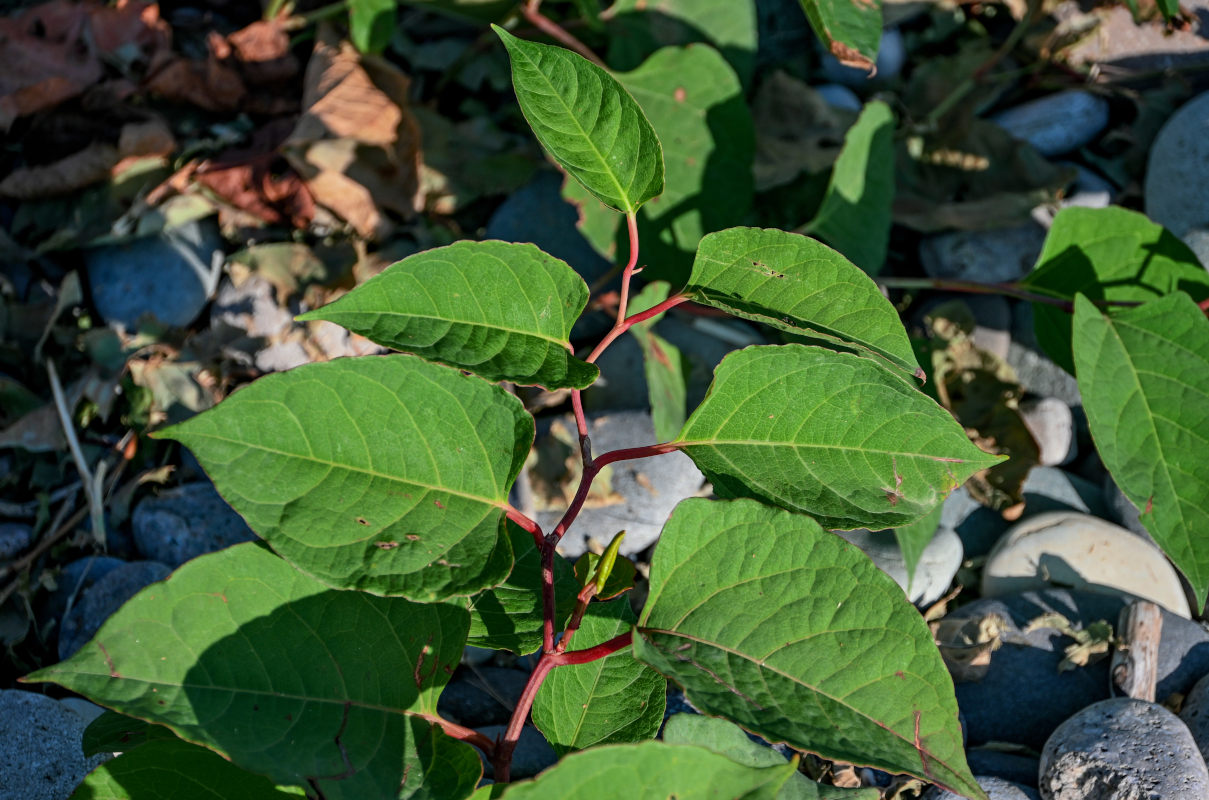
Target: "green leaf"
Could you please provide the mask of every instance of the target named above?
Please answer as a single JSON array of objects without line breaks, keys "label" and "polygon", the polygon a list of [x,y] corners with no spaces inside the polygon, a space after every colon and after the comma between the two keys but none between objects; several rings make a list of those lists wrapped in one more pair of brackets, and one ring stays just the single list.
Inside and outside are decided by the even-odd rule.
[{"label": "green leaf", "polygon": [[403,4],[437,12],[449,16],[480,23],[499,22],[516,9],[515,0],[400,0]]},{"label": "green leaf", "polygon": [[[627,647],[602,659],[583,664],[562,666],[553,670],[541,685],[533,706],[533,722],[545,736],[558,755],[603,744],[634,742],[654,738],[663,722],[667,685],[662,675],[636,659]],[[580,650],[600,644],[628,630],[636,620],[626,598],[607,603],[592,603],[572,641],[573,649]]]},{"label": "green leaf", "polygon": [[[1098,209],[1073,207],[1061,210],[1055,218],[1034,271],[1022,282],[1028,287],[1050,296],[1070,300],[1080,293],[1092,300],[1144,302],[1182,289],[1198,302],[1209,296],[1209,275],[1188,246],[1170,232],[1137,212],[1117,207]],[[1037,340],[1053,361],[1074,375],[1075,369],[1071,351],[1072,317],[1069,312],[1044,303],[1032,303]]]},{"label": "green leaf", "polygon": [[502,581],[513,565],[504,525],[507,496],[533,440],[534,423],[517,398],[497,386],[409,355],[338,359],[268,376],[238,391],[211,410],[159,433],[191,448],[221,494],[276,551],[296,566],[330,585],[427,601],[472,593]]},{"label": "green leaf", "polygon": [[1169,22],[1180,15],[1179,0],[1156,0],[1156,4],[1163,16],[1164,20]]},{"label": "green leaf", "polygon": [[701,242],[685,292],[694,295],[694,300],[793,334],[805,336],[857,350],[884,359],[896,367],[922,378],[922,373],[897,312],[869,276],[826,245],[801,235],[775,229],[733,228],[706,236]]},{"label": "green leaf", "polygon": [[[629,331],[639,342],[643,355],[643,363],[656,437],[661,441],[667,441],[675,437],[687,417],[687,380],[689,365],[678,348],[655,333],[653,329],[663,314],[630,326]],[[660,281],[649,284],[631,300],[628,313],[634,314],[651,308],[667,299],[670,289],[666,282]]]},{"label": "green leaf", "polygon": [[328,588],[297,570],[258,543],[246,543],[189,561],[167,580],[145,588],[105,622],[94,639],[67,661],[35,672],[25,680],[55,682],[131,717],[165,725],[185,740],[215,750],[240,767],[284,785],[307,786],[329,798],[395,797],[406,776],[402,797],[463,798],[472,791],[480,773],[474,749],[450,739],[426,721],[435,717],[437,697],[461,657],[470,618],[465,609],[453,604],[426,604]]},{"label": "green leaf", "polygon": [[958,423],[932,400],[868,359],[815,347],[792,345],[750,347],[729,355],[719,364],[707,397],[687,422],[677,441],[712,483],[718,497],[748,497],[809,514],[827,528],[868,528],[872,531],[911,523],[927,513],[974,472],[1003,460],[976,449]]},{"label": "green leaf", "polygon": [[573,357],[569,340],[571,329],[586,305],[590,291],[581,277],[564,262],[529,244],[465,241],[419,253],[400,261],[329,305],[299,316],[298,320],[329,320],[384,346],[473,372],[491,381],[504,380],[551,389],[588,387],[599,374],[598,368]]},{"label": "green leaf", "polygon": [[806,226],[806,232],[820,236],[870,275],[877,275],[884,266],[891,227],[895,168],[894,145],[895,117],[889,106],[879,100],[867,103],[856,123],[845,135],[845,142],[833,169],[822,204],[816,215]]},{"label": "green leaf", "polygon": [[748,501],[723,502],[689,498],[678,506],[665,526],[652,561],[649,596],[634,638],[634,654],[683,686],[690,701],[707,714],[724,716],[772,742],[782,741],[828,758],[911,774],[972,798],[985,798],[966,765],[952,683],[926,624],[895,582],[859,551],[808,518]]},{"label": "green leaf", "polygon": [[492,26],[507,48],[512,65],[513,83],[521,109],[539,141],[554,159],[603,203],[631,215],[648,200],[664,191],[664,163],[659,141],[640,107],[612,76],[580,56],[560,48],[518,39],[497,26]]},{"label": "green leaf", "polygon": [[708,43],[720,52],[739,77],[745,87],[750,85],[755,67],[758,33],[756,8],[753,0],[616,0],[608,10],[609,35],[606,59],[614,70],[631,70],[662,46]]},{"label": "green leaf", "polygon": [[741,798],[745,800],[773,800],[781,787],[796,769],[793,764],[763,768],[744,766],[703,748],[651,741],[642,743],[606,746],[571,754],[533,780],[513,784],[505,793],[506,800],[631,800],[637,798],[675,798],[679,800],[714,800],[718,798]]},{"label": "green leaf", "polygon": [[[531,535],[509,521],[507,526],[515,558],[515,564],[509,577],[501,584],[474,595],[468,601],[471,618],[468,644],[488,649],[508,650],[518,655],[534,652],[541,647],[543,632],[542,584],[540,554]],[[559,556],[554,559],[554,576],[556,604],[556,622],[559,630],[574,609],[580,587],[567,560]]]},{"label": "green leaf", "polygon": [[1140,520],[1166,554],[1187,577],[1197,598],[1197,608],[1204,608],[1209,585],[1209,462],[1204,456],[1209,449],[1209,320],[1187,294],[1178,292],[1106,318],[1085,296],[1076,297],[1073,346],[1078,384],[1098,453],[1122,492],[1142,511]]},{"label": "green leaf", "polygon": [[939,527],[943,506],[938,504],[931,512],[913,523],[893,529],[893,533],[904,559],[908,582],[907,590],[909,595],[916,566],[923,552],[934,537]]},{"label": "green leaf", "polygon": [[148,743],[160,741],[174,741],[178,738],[164,726],[156,725],[111,711],[105,711],[88,725],[84,732],[82,742],[82,751],[86,758],[102,753],[127,752]]},{"label": "green leaf", "polygon": [[172,738],[140,746],[100,765],[87,775],[71,796],[80,800],[160,800],[167,797],[176,800],[227,800],[234,798],[253,800],[285,800],[303,795],[303,791],[277,787],[265,777],[251,773],[229,762],[213,751]]},{"label": "green leaf", "polygon": [[[603,587],[598,587],[595,597],[603,601],[609,600],[633,588],[635,583],[636,569],[634,563],[624,556],[618,556],[610,570]],[[601,556],[589,551],[581,555],[574,565],[575,576],[582,587],[595,577]]]},{"label": "green leaf", "polygon": [[[741,764],[753,767],[779,766],[785,762],[785,757],[770,748],[754,741],[738,726],[728,720],[695,714],[680,713],[671,716],[664,727],[662,738],[667,744],[685,744],[703,747]],[[795,773],[781,789],[778,800],[816,800],[832,798],[836,800],[877,800],[879,793],[875,788],[847,789],[815,783],[800,773]]]},{"label": "green leaf", "polygon": [[350,37],[354,45],[360,53],[380,54],[390,42],[394,32],[395,24],[396,0],[348,0]]},{"label": "green leaf", "polygon": [[882,33],[881,0],[799,0],[812,28],[834,56],[845,65],[870,71],[874,68]]}]

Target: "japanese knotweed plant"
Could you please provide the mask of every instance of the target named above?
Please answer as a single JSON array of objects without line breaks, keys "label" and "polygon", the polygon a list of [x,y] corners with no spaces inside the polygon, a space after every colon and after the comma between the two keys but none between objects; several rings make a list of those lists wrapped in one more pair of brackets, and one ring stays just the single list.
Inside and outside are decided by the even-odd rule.
[{"label": "japanese knotweed plant", "polygon": [[[475,795],[485,757],[497,782],[507,785],[513,748],[530,717],[563,760],[533,780],[501,787],[505,798],[818,797],[844,792],[805,781],[790,762],[742,754],[745,737],[719,720],[675,720],[658,742],[668,677],[703,711],[801,751],[919,777],[970,798],[985,798],[967,768],[951,681],[925,624],[895,583],[830,529],[901,527],[920,521],[971,474],[998,461],[972,445],[961,426],[917,388],[921,374],[896,311],[861,270],[816,240],[778,230],[732,228],[702,238],[687,285],[633,308],[628,294],[639,263],[636,211],[664,187],[662,147],[638,104],[609,74],[565,50],[523,41],[497,29],[509,52],[520,107],[547,152],[590,193],[625,216],[630,244],[614,326],[583,359],[574,355],[568,336],[589,298],[585,283],[567,264],[526,243],[462,242],[410,256],[308,318],[330,320],[404,354],[339,359],[261,378],[209,411],[161,433],[191,448],[222,494],[263,540],[197,558],[135,596],[73,657],[28,678],[59,683],[113,710],[88,729],[87,749],[123,752],[87,777],[80,797],[460,798]],[[597,357],[623,332],[654,335],[641,324],[688,300],[757,321],[812,343],[748,347],[724,358],[706,397],[669,440],[624,450],[594,453],[579,393],[598,378]],[[676,452],[686,453],[711,481],[718,500],[685,499],[669,517],[651,563],[649,598],[636,618],[624,596],[626,565],[613,548],[571,569],[555,552],[601,470],[612,463]],[[509,504],[509,492],[533,445],[535,421],[501,382],[570,390],[582,454],[582,479],[561,521],[546,531]],[[540,655],[505,733],[495,739],[440,718],[436,702],[467,645]]]}]

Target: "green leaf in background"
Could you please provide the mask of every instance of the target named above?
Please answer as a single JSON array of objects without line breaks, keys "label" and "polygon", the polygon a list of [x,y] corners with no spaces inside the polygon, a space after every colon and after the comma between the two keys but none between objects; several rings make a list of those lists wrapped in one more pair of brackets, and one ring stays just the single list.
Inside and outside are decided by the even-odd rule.
[{"label": "green leaf in background", "polygon": [[71,796],[79,800],[151,800],[161,798],[176,800],[284,800],[306,796],[302,789],[277,787],[268,779],[240,768],[208,749],[173,738],[140,746],[100,765],[87,775]]},{"label": "green leaf in background", "polygon": [[[680,713],[671,716],[664,727],[662,740],[669,744],[683,744],[703,747],[739,763],[753,767],[779,766],[787,761],[782,755],[769,747],[754,741],[738,726],[728,720],[696,714]],[[876,787],[849,789],[815,783],[800,773],[795,773],[782,788],[777,800],[877,800],[879,793]]]},{"label": "green leaf in background", "polygon": [[409,355],[337,359],[270,375],[235,392],[215,408],[158,434],[189,446],[213,480],[219,492],[282,557],[329,585],[427,601],[474,593],[503,580],[512,567],[512,555],[504,525],[507,496],[534,438],[534,422],[515,395],[475,377]]},{"label": "green leaf in background", "polygon": [[1163,16],[1164,20],[1169,22],[1180,15],[1179,0],[1156,0],[1156,4]]},{"label": "green leaf in background", "polygon": [[873,71],[881,39],[883,24],[881,9],[881,0],[799,0],[812,28],[833,55],[842,63],[848,66]]},{"label": "green leaf in background", "polygon": [[[669,441],[678,433],[687,417],[687,384],[689,365],[678,348],[655,333],[653,328],[664,315],[660,315],[633,325],[628,330],[639,343],[643,354],[643,365],[648,388],[648,395],[656,437],[661,441]],[[631,300],[628,313],[633,314],[650,309],[668,298],[670,288],[666,282],[658,281],[649,284]]]},{"label": "green leaf in background", "polygon": [[[667,685],[662,675],[635,659],[629,647],[601,659],[584,664],[557,667],[549,674],[539,690],[533,705],[533,723],[545,736],[558,755],[603,744],[635,742],[654,738],[663,722]],[[579,650],[600,644],[630,629],[636,619],[626,598],[606,603],[591,603],[572,642],[573,649]]]},{"label": "green leaf in background", "polygon": [[551,389],[588,387],[599,374],[598,368],[573,357],[569,342],[570,330],[587,303],[589,291],[582,278],[564,262],[529,244],[465,241],[415,254],[397,263],[329,305],[299,316],[298,320],[329,320],[382,345],[466,370],[493,381],[504,380]]},{"label": "green leaf in background", "polygon": [[349,14],[349,32],[352,43],[362,53],[379,54],[385,49],[394,34],[397,0],[349,0],[348,6]]},{"label": "green leaf in background", "polygon": [[675,798],[679,800],[715,800],[719,798],[742,798],[746,800],[774,800],[782,786],[795,771],[794,765],[758,768],[743,765],[703,748],[685,745],[670,745],[657,741],[607,746],[571,754],[532,780],[513,784],[503,796],[508,800],[634,800],[638,798]]},{"label": "green leaf in background", "polygon": [[790,333],[837,344],[885,359],[900,370],[923,377],[899,314],[867,275],[834,250],[808,237],[775,229],[733,228],[706,236],[701,242],[685,292],[692,294],[694,300]]},{"label": "green leaf in background", "polygon": [[127,752],[148,743],[162,741],[174,741],[178,739],[167,727],[153,724],[110,711],[105,711],[88,725],[84,732],[81,746],[85,757],[91,757],[100,753]]},{"label": "green leaf in background", "polygon": [[450,739],[426,721],[436,714],[437,697],[462,657],[470,615],[456,604],[422,604],[358,592],[332,590],[290,566],[259,543],[245,543],[189,561],[169,578],[142,590],[104,623],[94,639],[68,660],[36,672],[25,680],[55,682],[121,713],[167,726],[187,741],[216,750],[238,767],[269,777],[275,783],[321,790],[327,798],[395,797],[407,776],[404,796],[443,798],[467,797],[479,777],[478,757],[470,746]]},{"label": "green leaf in background", "polygon": [[603,16],[607,19],[609,36],[606,60],[613,69],[623,71],[633,70],[645,59],[661,47],[702,42],[710,44],[720,52],[746,87],[750,85],[755,67],[758,33],[755,0],[616,0]]},{"label": "green leaf in background", "polygon": [[[1091,300],[1144,302],[1181,289],[1198,302],[1209,296],[1209,274],[1188,246],[1177,237],[1140,213],[1117,207],[1097,209],[1073,207],[1061,210],[1055,218],[1033,272],[1024,279],[1024,285],[1047,295],[1070,300],[1080,293]],[[1075,369],[1071,351],[1072,317],[1069,312],[1044,303],[1033,303],[1034,325],[1038,342],[1054,362],[1074,375]]]},{"label": "green leaf in background", "polygon": [[1209,320],[1188,295],[1178,292],[1107,317],[1081,294],[1075,301],[1073,352],[1079,389],[1099,455],[1119,488],[1141,512],[1140,520],[1164,552],[1187,577],[1197,598],[1197,608],[1204,608],[1209,586],[1209,464]]},{"label": "green leaf in background", "polygon": [[803,231],[822,238],[870,275],[878,275],[885,263],[892,219],[895,162],[894,149],[895,117],[888,105],[879,100],[867,103],[856,123],[846,134],[844,145],[834,166],[821,208]]},{"label": "green leaf in background", "polygon": [[493,25],[507,50],[511,61],[514,87],[520,106],[536,137],[550,155],[569,173],[602,202],[626,214],[632,214],[648,200],[662,192],[664,187],[664,163],[659,141],[641,108],[610,74],[580,56],[562,48],[524,41]]},{"label": "green leaf in background", "polygon": [[[518,655],[532,653],[541,647],[543,634],[542,582],[540,556],[531,534],[509,521],[507,527],[516,562],[508,578],[501,584],[481,592],[468,599],[471,621],[468,644],[489,649],[508,650]],[[556,627],[559,631],[576,605],[576,597],[581,587],[567,561],[560,556],[554,559],[554,576],[556,604]]]},{"label": "green leaf in background", "polygon": [[436,12],[462,19],[485,24],[502,20],[516,8],[516,0],[401,0],[402,4]]},{"label": "green leaf in background", "polygon": [[718,497],[749,497],[811,515],[827,528],[878,530],[908,524],[925,515],[976,471],[1001,461],[972,445],[960,425],[936,403],[869,359],[791,343],[779,346],[754,346],[728,355],[718,367],[706,399],[691,416],[676,441],[713,484]]},{"label": "green leaf in background", "polygon": [[664,528],[652,562],[649,595],[634,638],[635,655],[682,685],[690,702],[707,714],[724,716],[767,739],[834,759],[917,776],[971,798],[985,798],[966,765],[952,682],[926,625],[898,585],[860,552],[807,517],[747,501],[723,502],[689,498],[678,505]]},{"label": "green leaf in background", "polygon": [[938,504],[931,512],[913,523],[893,529],[893,534],[903,556],[908,580],[907,591],[909,596],[916,566],[923,552],[934,537],[939,527],[943,506]]}]

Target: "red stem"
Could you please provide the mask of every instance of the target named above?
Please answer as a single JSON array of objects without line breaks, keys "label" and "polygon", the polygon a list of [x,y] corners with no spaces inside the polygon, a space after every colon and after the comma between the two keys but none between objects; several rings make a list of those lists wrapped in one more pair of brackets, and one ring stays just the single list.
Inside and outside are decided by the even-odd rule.
[{"label": "red stem", "polygon": [[497,743],[492,760],[496,782],[507,783],[510,778],[511,759],[530,709],[538,691],[547,674],[555,666],[550,655],[544,655],[532,672],[514,711],[502,740]]},{"label": "red stem", "polygon": [[552,538],[557,543],[577,516],[587,497],[593,478],[607,465],[617,461],[649,457],[664,454],[679,449],[676,443],[661,443],[641,447],[620,449],[608,452],[595,459],[591,463],[585,464],[581,480],[571,504],[558,524],[549,536],[547,542]]},{"label": "red stem", "polygon": [[534,26],[568,48],[574,51],[602,69],[607,69],[605,63],[589,48],[580,40],[558,24],[541,14],[539,10],[540,0],[530,0],[522,6],[522,14]]},{"label": "red stem", "polygon": [[555,666],[573,665],[586,663],[600,659],[617,652],[632,644],[632,632],[626,632],[595,646],[582,650],[572,651],[545,656]]},{"label": "red stem", "polygon": [[555,648],[555,654],[564,652],[580,626],[584,615],[589,604],[598,590],[594,580],[588,583],[581,591],[577,597],[577,605],[569,620],[561,638]]},{"label": "red stem", "polygon": [[507,518],[532,535],[536,545],[539,549],[544,545],[544,537],[539,524],[509,504],[506,509],[506,514]]},{"label": "red stem", "polygon": [[440,726],[445,733],[451,737],[471,744],[482,750],[490,759],[496,751],[496,743],[484,735],[476,731],[446,720],[434,714],[421,713],[417,716],[433,724]]}]

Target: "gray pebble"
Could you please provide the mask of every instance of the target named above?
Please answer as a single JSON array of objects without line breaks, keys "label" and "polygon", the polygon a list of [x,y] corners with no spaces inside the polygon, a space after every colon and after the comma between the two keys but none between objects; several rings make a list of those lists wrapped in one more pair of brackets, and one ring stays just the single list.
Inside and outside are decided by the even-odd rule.
[{"label": "gray pebble", "polygon": [[1035,788],[1037,782],[1039,761],[1038,757],[981,747],[968,749],[966,756],[971,772],[977,776],[994,776],[1013,783]]},{"label": "gray pebble", "polygon": [[1015,370],[1021,386],[1027,391],[1039,396],[1055,398],[1072,408],[1082,407],[1082,399],[1075,377],[1061,368],[1046,356],[1013,340],[1009,347],[1007,362]]},{"label": "gray pebble", "polygon": [[961,540],[951,528],[940,528],[921,554],[909,586],[906,565],[900,548],[892,531],[871,532],[867,530],[839,532],[842,537],[862,550],[880,569],[891,577],[906,591],[911,602],[922,607],[930,605],[941,597],[949,588],[962,562],[963,554]]},{"label": "gray pebble", "polygon": [[134,330],[141,316],[151,315],[164,324],[177,327],[187,326],[197,317],[216,288],[223,264],[222,239],[216,223],[210,219],[183,224],[156,236],[137,239],[124,244],[108,245],[85,250],[83,256],[94,306],[106,322]]},{"label": "gray pebble", "polygon": [[[1004,645],[993,653],[987,671],[978,682],[956,682],[955,693],[965,719],[969,742],[973,747],[993,741],[1018,744],[1039,750],[1052,731],[1064,720],[1082,708],[1109,696],[1108,659],[1059,674],[1058,665],[1071,639],[1048,627],[1023,634],[1023,628],[1035,618],[1050,612],[1060,613],[1073,623],[1083,627],[1098,620],[1107,620],[1115,629],[1117,618],[1126,601],[1119,597],[1058,589],[976,600],[949,615],[948,619],[965,619],[997,614],[1009,623],[1002,636]],[[1156,697],[1162,700],[1176,693],[1187,693],[1201,676],[1209,672],[1209,633],[1196,623],[1164,610],[1157,669]]]},{"label": "gray pebble", "polygon": [[441,716],[461,725],[472,727],[507,722],[527,683],[528,674],[520,670],[495,667],[483,667],[473,671],[460,672],[457,677],[446,686],[438,700],[438,711]]},{"label": "gray pebble", "polygon": [[40,616],[48,622],[53,620],[57,623],[67,609],[69,601],[77,604],[82,593],[110,572],[127,563],[111,556],[87,556],[70,562],[62,566],[55,578],[55,587],[51,592],[40,612]]},{"label": "gray pebble", "polygon": [[[620,552],[624,555],[636,554],[655,542],[672,510],[684,498],[695,495],[703,485],[704,477],[691,460],[680,451],[652,457],[622,461],[611,465],[611,489],[621,498],[616,502],[582,510],[560,543],[559,549],[568,559],[575,559],[588,550],[588,538],[595,538],[602,546],[608,544],[618,531],[627,530]],[[652,419],[648,413],[639,411],[624,411],[610,414],[589,417],[589,431],[595,456],[617,449],[635,447],[656,443]],[[565,509],[538,511],[537,521],[545,531],[553,530]],[[563,420],[570,431],[575,432],[574,420],[568,416]]]},{"label": "gray pebble", "polygon": [[1083,709],[1059,726],[1046,743],[1041,756],[1040,786],[1050,800],[1203,800],[1209,795],[1209,772],[1187,727],[1171,712],[1159,705],[1131,698],[1121,697],[1101,701]]},{"label": "gray pebble", "polygon": [[1045,229],[1030,220],[1027,224],[981,231],[953,231],[924,237],[920,242],[919,253],[924,272],[932,278],[988,282],[1002,282],[1019,280],[1029,273],[1041,251],[1045,237]]},{"label": "gray pebble", "polygon": [[[1041,800],[1040,794],[1033,788],[992,776],[974,776],[979,785],[986,793],[989,800]],[[934,786],[924,792],[920,800],[963,800],[961,796]]]},{"label": "gray pebble", "polygon": [[836,83],[831,83],[812,87],[832,107],[858,112],[862,110],[863,105],[860,99],[849,87]]},{"label": "gray pebble", "polygon": [[127,601],[147,585],[165,578],[171,573],[170,568],[160,563],[149,561],[130,562],[111,571],[85,591],[63,618],[59,636],[58,652],[61,660],[67,659],[87,643],[96,633],[105,621]]},{"label": "gray pebble", "polygon": [[88,773],[107,758],[104,754],[84,759],[81,748],[82,737],[86,724],[81,717],[54,699],[33,692],[3,689],[0,693],[0,798],[7,800],[65,800]]},{"label": "gray pebble", "polygon": [[15,558],[28,548],[32,541],[32,529],[27,525],[10,522],[0,523],[0,561],[11,559]]},{"label": "gray pebble", "polygon": [[1209,674],[1197,681],[1185,698],[1179,717],[1189,729],[1203,758],[1209,761]]},{"label": "gray pebble", "polygon": [[1073,460],[1076,454],[1073,415],[1069,406],[1055,398],[1024,399],[1019,404],[1019,411],[1026,426],[1039,446],[1040,454],[1040,463],[1045,466],[1055,466],[1068,463]]},{"label": "gray pebble", "polygon": [[1063,154],[1089,143],[1109,124],[1109,102],[1098,95],[1082,90],[1068,90],[1047,95],[1014,107],[995,115],[990,119],[1015,137],[1028,142],[1042,155],[1051,156]]},{"label": "gray pebble", "polygon": [[[1144,186],[1146,215],[1182,238],[1193,232],[1193,245],[1205,245],[1203,232],[1209,228],[1209,91],[1185,103],[1163,126],[1151,147]],[[1203,263],[1209,263],[1203,248],[1198,254]]]},{"label": "gray pebble", "polygon": [[132,527],[136,546],[143,557],[175,567],[195,557],[256,538],[245,522],[222,498],[210,482],[197,482],[180,486],[144,500],[137,505],[132,516]]},{"label": "gray pebble", "polygon": [[[533,725],[525,725],[522,729],[512,760],[510,777],[514,780],[532,777],[557,762],[557,757],[553,749],[541,733]],[[476,730],[493,741],[505,731],[506,725],[489,725]],[[494,777],[494,771],[491,763],[484,758],[484,777]]]}]

